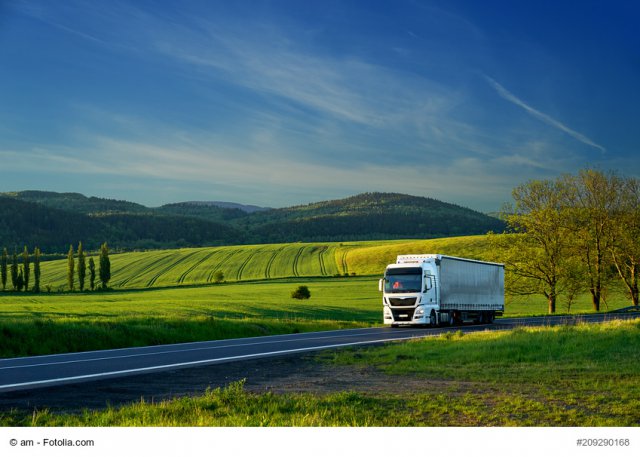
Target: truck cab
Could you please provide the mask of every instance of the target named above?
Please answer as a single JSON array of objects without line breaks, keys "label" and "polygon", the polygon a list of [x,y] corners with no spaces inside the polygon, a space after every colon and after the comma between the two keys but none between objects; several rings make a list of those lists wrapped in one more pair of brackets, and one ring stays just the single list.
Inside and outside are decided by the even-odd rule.
[{"label": "truck cab", "polygon": [[404,323],[418,325],[437,325],[437,305],[438,301],[436,284],[437,271],[428,260],[414,264],[398,264],[388,265],[384,276],[380,281],[379,289],[383,292],[383,313],[384,323],[394,326]]},{"label": "truck cab", "polygon": [[436,254],[398,255],[395,264],[387,265],[384,276],[379,282],[379,289],[383,294],[383,322],[394,327],[401,325],[428,325],[435,326],[445,324],[451,325],[468,321],[483,324],[492,323],[495,317],[504,311],[504,265],[502,264]]}]

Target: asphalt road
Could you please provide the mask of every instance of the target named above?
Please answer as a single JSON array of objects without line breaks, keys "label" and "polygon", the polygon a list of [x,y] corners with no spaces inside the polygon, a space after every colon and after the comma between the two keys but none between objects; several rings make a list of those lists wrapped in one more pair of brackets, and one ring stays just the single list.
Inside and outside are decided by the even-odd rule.
[{"label": "asphalt road", "polygon": [[369,328],[284,335],[143,347],[7,359],[0,359],[0,393],[123,377],[252,359],[291,355],[350,346],[369,345],[433,336],[454,330],[460,330],[466,333],[477,331],[507,329],[521,326],[560,325],[581,322],[598,322],[639,317],[640,313],[603,314],[507,319],[500,319],[490,325],[466,325],[459,327],[437,328]]}]

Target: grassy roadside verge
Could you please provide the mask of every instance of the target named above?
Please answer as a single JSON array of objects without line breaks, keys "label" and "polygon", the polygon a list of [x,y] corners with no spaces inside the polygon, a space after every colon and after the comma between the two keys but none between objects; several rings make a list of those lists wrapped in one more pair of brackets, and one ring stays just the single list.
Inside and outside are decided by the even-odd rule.
[{"label": "grassy roadside verge", "polygon": [[453,333],[440,337],[373,348],[328,352],[319,357],[320,361],[344,368],[362,366],[376,370],[385,376],[385,384],[372,392],[347,391],[316,396],[308,394],[258,394],[245,391],[240,382],[221,389],[210,390],[200,397],[186,398],[153,404],[143,402],[102,411],[87,411],[79,415],[59,415],[44,411],[29,414],[14,412],[0,413],[0,425],[9,426],[355,426],[639,426],[640,419],[640,319],[633,321],[578,325],[574,327],[532,328],[464,335]]},{"label": "grassy roadside verge", "polygon": [[226,339],[320,331],[363,327],[366,323],[349,321],[253,318],[224,318],[199,316],[188,318],[155,318],[151,317],[119,319],[37,319],[31,322],[8,320],[0,323],[0,334],[2,338],[0,357],[14,357],[97,350]]},{"label": "grassy roadside verge", "polygon": [[[142,290],[115,291],[106,293],[18,294],[0,296],[0,357],[9,357],[186,342],[362,327],[379,324],[381,314],[378,295],[370,293],[372,280],[368,278],[305,278],[305,280],[289,279],[226,284],[200,287],[183,287]],[[309,300],[294,300],[289,294],[300,284],[308,284],[312,295]]]}]

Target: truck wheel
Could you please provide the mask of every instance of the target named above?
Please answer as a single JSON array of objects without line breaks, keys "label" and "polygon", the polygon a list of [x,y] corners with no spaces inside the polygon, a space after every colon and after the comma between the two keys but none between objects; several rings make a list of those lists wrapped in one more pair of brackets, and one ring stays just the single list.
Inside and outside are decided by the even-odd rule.
[{"label": "truck wheel", "polygon": [[432,310],[430,316],[430,326],[432,327],[436,327],[437,325],[437,319],[436,315],[435,310]]}]

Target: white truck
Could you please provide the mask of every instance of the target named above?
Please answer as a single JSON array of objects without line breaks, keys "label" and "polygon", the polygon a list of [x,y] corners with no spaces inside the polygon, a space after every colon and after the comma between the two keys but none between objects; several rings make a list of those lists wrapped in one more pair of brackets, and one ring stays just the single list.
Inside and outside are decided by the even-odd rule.
[{"label": "white truck", "polygon": [[492,323],[496,315],[501,315],[504,310],[504,265],[437,254],[418,254],[416,255],[399,255],[395,263],[387,266],[384,276],[379,282],[379,289],[383,294],[383,315],[384,323],[396,327],[400,325],[453,325],[469,321],[477,323]]}]

